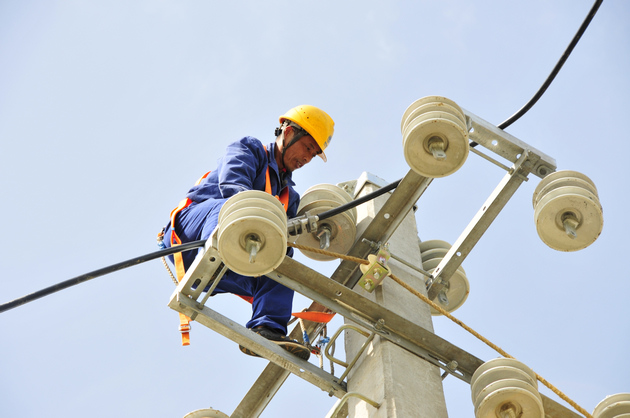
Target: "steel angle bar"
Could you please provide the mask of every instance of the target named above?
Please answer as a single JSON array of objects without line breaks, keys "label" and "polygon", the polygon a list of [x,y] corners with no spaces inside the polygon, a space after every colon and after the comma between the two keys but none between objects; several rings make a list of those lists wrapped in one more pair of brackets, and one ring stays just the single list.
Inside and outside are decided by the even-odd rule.
[{"label": "steel angle bar", "polygon": [[459,363],[458,372],[455,376],[469,383],[473,372],[482,362],[474,357],[431,332],[376,303],[362,296],[358,293],[289,258],[285,258],[281,265],[273,272],[267,276],[315,301],[316,301],[371,331],[401,347],[442,368],[453,359]]},{"label": "steel angle bar", "polygon": [[169,307],[192,318],[196,321],[229,339],[259,354],[263,357],[323,390],[331,396],[342,397],[347,391],[345,383],[339,383],[334,376],[314,365],[291,354],[277,345],[205,306],[200,307],[198,303],[187,297],[178,295],[169,302]]},{"label": "steel angle bar", "polygon": [[529,151],[524,151],[520,158],[512,169],[504,177],[450,249],[433,272],[433,277],[428,284],[428,296],[432,301],[445,286],[448,281],[460,266],[471,251],[522,183],[526,180],[531,168],[537,160],[536,156],[530,156]]},{"label": "steel angle bar", "polygon": [[[377,304],[340,284],[290,258],[286,257],[283,262],[269,277],[313,299],[360,324],[384,338],[424,358],[423,353],[428,354],[428,360],[452,374],[452,369],[445,367],[453,360],[457,361],[457,369],[461,374],[452,375],[470,384],[472,374],[485,362],[423,328]],[[541,394],[546,418],[580,418],[581,416],[553,400]]]},{"label": "steel angle bar", "polygon": [[536,163],[530,171],[541,178],[555,171],[557,167],[555,159],[532,147],[524,142],[477,116],[467,110],[463,109],[466,116],[469,130],[469,138],[491,151],[515,164],[519,158],[527,150],[531,156],[537,156]]},{"label": "steel angle bar", "polygon": [[259,377],[254,383],[250,389],[230,416],[232,418],[254,418],[260,416],[268,404],[289,376],[290,372],[273,363],[269,363]]},{"label": "steel angle bar", "polygon": [[208,296],[214,289],[224,274],[226,273],[227,269],[220,256],[211,236],[206,242],[202,251],[201,249],[184,276],[176,288],[173,295],[180,293],[193,299],[198,300],[206,288],[211,285],[210,293],[208,291],[201,304],[203,305]]},{"label": "steel angle bar", "polygon": [[[347,254],[354,257],[365,258],[373,251],[368,241],[377,242],[386,242],[393,234],[408,213],[434,179],[421,176],[410,169],[398,186],[375,216]],[[357,264],[351,261],[342,260],[339,266],[332,275],[331,279],[352,288],[356,285],[362,274]]]}]

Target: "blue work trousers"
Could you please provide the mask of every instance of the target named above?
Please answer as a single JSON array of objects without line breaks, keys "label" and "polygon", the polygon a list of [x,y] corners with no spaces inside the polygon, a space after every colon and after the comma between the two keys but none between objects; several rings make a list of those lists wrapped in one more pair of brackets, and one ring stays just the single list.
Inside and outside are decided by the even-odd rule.
[{"label": "blue work trousers", "polygon": [[[275,329],[286,335],[287,331],[287,324],[291,316],[294,291],[265,276],[255,277],[247,277],[228,270],[219,283],[213,294],[224,293],[232,293],[237,295],[253,297],[252,309],[253,311],[251,320],[246,324],[247,329],[262,325]],[[175,229],[182,243],[208,239],[218,223],[219,211],[227,199],[209,199],[200,203],[194,203],[181,211],[177,216]],[[187,271],[196,256],[196,251],[188,251],[182,253],[185,268]],[[173,226],[169,225],[165,232],[164,243],[170,247],[171,232]]]}]

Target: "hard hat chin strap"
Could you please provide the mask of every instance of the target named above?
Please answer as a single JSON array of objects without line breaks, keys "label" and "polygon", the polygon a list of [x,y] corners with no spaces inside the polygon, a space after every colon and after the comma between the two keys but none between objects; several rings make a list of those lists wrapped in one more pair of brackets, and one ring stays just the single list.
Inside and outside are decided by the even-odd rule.
[{"label": "hard hat chin strap", "polygon": [[[283,127],[276,128],[276,133],[280,132],[282,135],[282,144],[281,161],[283,166],[285,170],[289,171],[285,162],[285,153],[288,148],[296,143],[300,139],[305,136],[309,135],[304,129],[298,126],[293,124],[288,123]],[[294,130],[294,134],[291,140],[288,145],[285,145],[285,130],[287,126],[291,126]]]}]

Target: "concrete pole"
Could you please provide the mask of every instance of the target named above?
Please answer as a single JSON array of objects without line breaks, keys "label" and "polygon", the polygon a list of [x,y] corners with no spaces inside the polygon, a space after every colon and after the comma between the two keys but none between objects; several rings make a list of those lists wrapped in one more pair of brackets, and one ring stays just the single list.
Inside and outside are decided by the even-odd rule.
[{"label": "concrete pole", "polygon": [[[348,392],[357,392],[377,402],[382,402],[381,408],[377,409],[356,398],[351,398],[348,402],[348,417],[353,418],[446,418],[447,414],[440,369],[436,366],[418,357],[390,342],[376,336],[348,375]],[[370,293],[357,285],[354,290],[411,321],[433,332],[432,320],[429,307],[415,296],[387,278],[380,287]],[[418,234],[414,213],[410,212],[389,241],[390,251],[398,257],[421,267],[421,259]],[[395,275],[425,294],[424,277],[412,269],[390,258],[389,265]],[[357,208],[358,237],[388,198],[388,193]],[[345,340],[346,359],[353,359],[366,338],[354,331],[346,330]],[[368,180],[359,192],[358,197],[377,190],[380,186]],[[346,319],[347,324],[352,322]]]}]

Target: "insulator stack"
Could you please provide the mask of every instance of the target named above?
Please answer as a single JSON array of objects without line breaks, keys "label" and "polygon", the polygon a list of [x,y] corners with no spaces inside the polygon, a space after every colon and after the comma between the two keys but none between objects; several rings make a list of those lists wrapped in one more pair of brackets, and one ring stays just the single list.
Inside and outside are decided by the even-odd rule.
[{"label": "insulator stack", "polygon": [[252,190],[238,193],[227,200],[219,214],[217,229],[217,249],[223,261],[229,269],[246,276],[259,276],[273,271],[283,260],[286,254],[287,246],[287,220],[285,211],[278,199],[265,192]]},{"label": "insulator stack", "polygon": [[630,393],[620,393],[614,395],[608,396],[595,407],[593,414],[593,418],[630,418]]},{"label": "insulator stack", "polygon": [[202,409],[191,412],[185,415],[183,418],[229,418],[229,416],[221,411],[210,408],[206,409]]},{"label": "insulator stack", "polygon": [[[298,235],[295,239],[296,244],[318,248],[342,254],[346,254],[353,244],[356,238],[356,231],[357,215],[355,207],[334,216],[318,222],[318,230],[307,234]],[[301,198],[297,216],[307,215],[317,215],[336,208],[353,200],[349,193],[340,187],[332,184],[318,184],[306,190]],[[314,260],[325,261],[335,260],[335,257],[324,255],[309,251],[303,251],[304,255]]]},{"label": "insulator stack", "polygon": [[524,364],[514,359],[508,358],[498,358],[486,362],[476,370],[472,377],[471,382],[472,399],[476,418],[541,418],[545,417],[542,400],[537,387],[537,378],[534,372]]},{"label": "insulator stack", "polygon": [[229,418],[229,416],[221,411],[210,408],[206,409],[202,409],[191,412],[185,415],[183,418]]},{"label": "insulator stack", "polygon": [[464,111],[454,102],[444,97],[434,96],[427,96],[416,101],[407,108],[402,117],[401,126],[403,141],[404,156],[411,169],[422,176],[434,178],[447,176],[458,170],[466,161],[469,151],[468,131]]},{"label": "insulator stack", "polygon": [[[445,310],[450,313],[461,307],[468,297],[470,290],[470,285],[465,272],[461,265],[448,281],[444,288],[440,292],[434,301]],[[423,269],[429,273],[433,273],[449,250],[451,246],[448,242],[437,240],[424,241],[419,244],[423,265]],[[442,314],[431,306],[431,314],[435,316]]]},{"label": "insulator stack", "polygon": [[583,249],[590,245],[598,238],[603,228],[603,212],[595,184],[584,174],[574,171],[565,170],[553,173],[545,177],[538,185],[533,195],[534,217],[537,231],[542,241],[551,248],[561,251],[575,251]]}]

